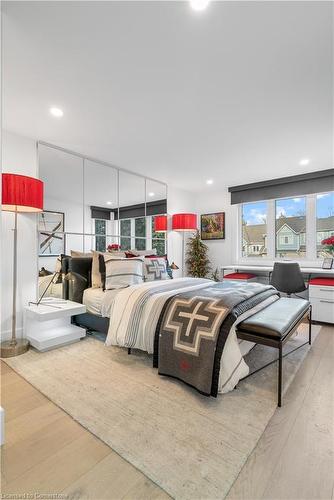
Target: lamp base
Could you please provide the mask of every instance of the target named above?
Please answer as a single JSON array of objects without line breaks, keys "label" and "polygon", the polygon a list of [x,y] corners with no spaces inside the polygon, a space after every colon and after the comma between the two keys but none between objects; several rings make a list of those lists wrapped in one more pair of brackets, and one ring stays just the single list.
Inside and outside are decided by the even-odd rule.
[{"label": "lamp base", "polygon": [[1,342],[0,349],[1,349],[0,356],[1,358],[5,358],[17,356],[22,354],[28,351],[29,347],[29,341],[25,339],[17,339],[15,343],[9,340],[7,341]]}]

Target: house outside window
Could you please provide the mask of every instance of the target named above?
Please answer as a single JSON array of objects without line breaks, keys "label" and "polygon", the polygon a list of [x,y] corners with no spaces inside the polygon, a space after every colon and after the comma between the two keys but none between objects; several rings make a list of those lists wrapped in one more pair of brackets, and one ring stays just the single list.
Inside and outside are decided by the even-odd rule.
[{"label": "house outside window", "polygon": [[306,246],[302,242],[300,235],[306,231],[306,197],[297,197],[293,198],[276,200],[276,223],[275,227],[276,231],[276,257],[287,258],[304,258],[306,255]]},{"label": "house outside window", "polygon": [[267,255],[266,239],[267,227],[267,202],[257,202],[253,203],[242,204],[242,257],[256,257],[261,258]]},{"label": "house outside window", "polygon": [[241,204],[239,213],[241,233],[239,258],[258,260],[260,258],[272,260],[277,259],[306,260],[311,263],[329,256],[328,249],[320,243],[325,239],[334,236],[334,192],[315,194]]},{"label": "house outside window", "polygon": [[324,246],[321,245],[321,242],[325,239],[329,238],[330,236],[334,236],[334,192],[330,192],[328,193],[318,194],[316,200],[316,225],[317,237],[316,241],[317,249],[317,257],[320,258],[329,257],[330,255]]}]

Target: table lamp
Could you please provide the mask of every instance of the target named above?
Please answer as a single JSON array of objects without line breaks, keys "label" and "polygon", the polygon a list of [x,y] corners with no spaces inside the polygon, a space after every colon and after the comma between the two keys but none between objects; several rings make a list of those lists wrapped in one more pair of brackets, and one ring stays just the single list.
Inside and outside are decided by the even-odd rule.
[{"label": "table lamp", "polygon": [[14,212],[14,225],[13,256],[13,291],[12,314],[12,333],[11,340],[1,342],[1,357],[12,357],[23,353],[27,351],[29,347],[29,342],[25,339],[17,339],[16,334],[16,306],[17,284],[17,216],[19,212],[32,213],[41,212],[43,209],[43,182],[38,179],[22,175],[7,173],[2,174],[2,210],[7,211]]}]

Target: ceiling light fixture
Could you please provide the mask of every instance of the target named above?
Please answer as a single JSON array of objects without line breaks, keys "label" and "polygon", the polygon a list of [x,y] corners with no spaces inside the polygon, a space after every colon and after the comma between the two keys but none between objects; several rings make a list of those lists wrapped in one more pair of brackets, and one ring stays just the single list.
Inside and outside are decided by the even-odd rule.
[{"label": "ceiling light fixture", "polygon": [[148,195],[150,197],[152,197],[156,194],[153,192],[149,192]]},{"label": "ceiling light fixture", "polygon": [[300,160],[299,163],[300,166],[306,166],[310,163],[310,159],[308,158],[304,158]]},{"label": "ceiling light fixture", "polygon": [[211,0],[190,0],[190,4],[192,9],[196,11],[202,11],[206,9],[210,1]]},{"label": "ceiling light fixture", "polygon": [[111,201],[107,201],[106,203],[107,205],[111,205],[114,203]]},{"label": "ceiling light fixture", "polygon": [[51,107],[50,110],[49,109],[51,115],[58,118],[61,118],[63,115],[64,114],[62,109],[55,107]]},{"label": "ceiling light fixture", "polygon": [[212,185],[213,184],[213,180],[212,179],[208,179],[207,181],[206,179],[206,184],[208,185]]}]

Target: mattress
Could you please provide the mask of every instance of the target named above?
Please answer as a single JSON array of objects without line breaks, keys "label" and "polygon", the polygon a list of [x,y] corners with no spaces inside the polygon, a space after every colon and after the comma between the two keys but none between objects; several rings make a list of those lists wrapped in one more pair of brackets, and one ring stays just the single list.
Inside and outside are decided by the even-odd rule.
[{"label": "mattress", "polygon": [[84,290],[83,299],[83,304],[86,306],[87,312],[99,316],[110,317],[109,311],[112,303],[113,299],[120,290],[109,290],[103,291],[102,288],[88,288]]}]

